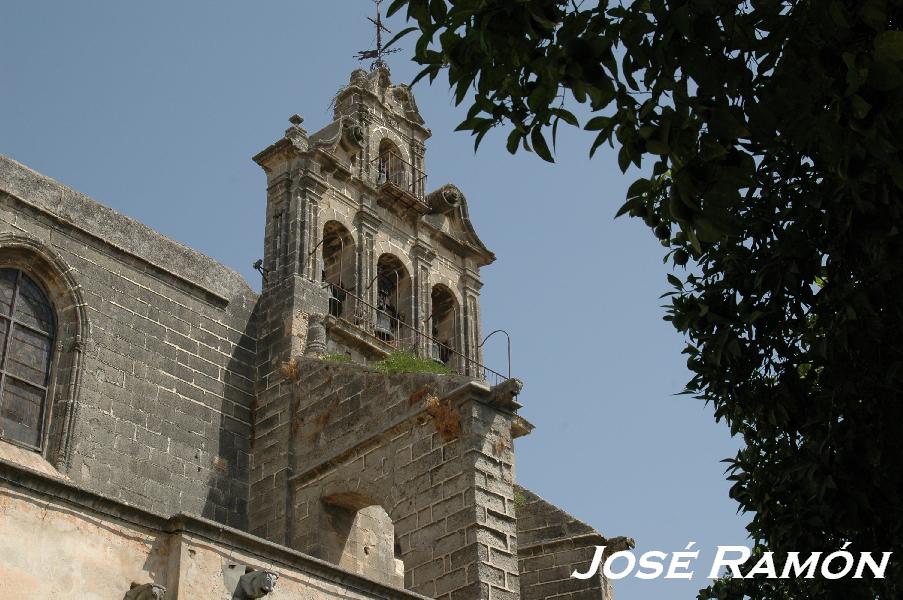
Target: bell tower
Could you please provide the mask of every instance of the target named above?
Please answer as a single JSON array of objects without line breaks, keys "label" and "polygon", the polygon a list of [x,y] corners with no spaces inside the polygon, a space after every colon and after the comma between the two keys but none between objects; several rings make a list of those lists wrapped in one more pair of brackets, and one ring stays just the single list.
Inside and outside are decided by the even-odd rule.
[{"label": "bell tower", "polygon": [[[254,533],[327,560],[356,567],[363,560],[353,549],[365,531],[379,530],[379,572],[409,589],[430,595],[442,587],[469,590],[465,597],[475,597],[493,584],[508,598],[518,597],[512,439],[532,428],[517,415],[520,384],[484,367],[481,353],[480,270],[496,259],[474,231],[464,193],[453,184],[435,185],[428,180],[425,145],[431,134],[407,85],[393,84],[380,39],[376,50],[361,57],[375,59],[370,70],[356,69],[334,97],[332,120],[310,134],[296,114],[282,137],[254,157],[267,176],[266,231],[263,265],[266,280],[258,307],[258,384],[252,460],[249,522]],[[394,378],[330,360],[369,364],[400,353],[428,362],[426,371],[463,375],[472,381],[415,372]],[[428,500],[444,507],[455,506],[453,515],[437,510],[421,518],[421,503]],[[488,517],[483,499],[495,494],[495,513]],[[442,425],[438,411],[458,427]],[[482,550],[495,543],[492,557]],[[479,470],[492,462],[492,474]],[[366,512],[380,506],[386,514]]]},{"label": "bell tower", "polygon": [[270,355],[284,361],[299,353],[343,354],[362,364],[401,351],[432,359],[452,371],[476,377],[486,377],[479,346],[481,330],[479,313],[480,269],[495,259],[474,231],[463,192],[452,184],[429,188],[426,167],[426,142],[430,135],[409,86],[393,84],[386,64],[378,59],[371,70],[356,69],[335,96],[333,120],[312,135],[307,133],[296,115],[282,138],[255,157],[268,176],[266,243],[263,266],[267,274],[265,293],[274,295],[272,306],[282,315],[270,314],[263,320],[275,334],[282,322],[283,333],[291,338]]}]

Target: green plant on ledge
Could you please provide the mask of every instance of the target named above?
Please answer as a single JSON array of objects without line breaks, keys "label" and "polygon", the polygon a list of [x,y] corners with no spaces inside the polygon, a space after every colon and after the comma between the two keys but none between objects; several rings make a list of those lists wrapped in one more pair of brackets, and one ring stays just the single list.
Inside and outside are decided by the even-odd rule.
[{"label": "green plant on ledge", "polygon": [[515,490],[514,493],[514,498],[513,496],[515,511],[516,511],[524,507],[527,503],[526,497],[521,490]]},{"label": "green plant on ledge", "polygon": [[324,360],[342,363],[351,363],[353,359],[349,355],[341,353],[328,353],[321,356],[321,358]]},{"label": "green plant on ledge", "polygon": [[378,371],[386,374],[407,373],[424,373],[447,374],[451,371],[444,365],[428,358],[419,357],[412,353],[403,351],[398,351],[392,353],[384,359],[369,364]]}]

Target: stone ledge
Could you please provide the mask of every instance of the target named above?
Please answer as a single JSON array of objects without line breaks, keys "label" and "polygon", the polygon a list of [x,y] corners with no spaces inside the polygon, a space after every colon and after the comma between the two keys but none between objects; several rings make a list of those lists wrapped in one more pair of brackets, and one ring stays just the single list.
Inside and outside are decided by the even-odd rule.
[{"label": "stone ledge", "polygon": [[89,511],[139,527],[165,534],[188,534],[216,544],[255,555],[263,561],[280,564],[337,585],[379,598],[390,599],[431,600],[425,596],[381,583],[351,572],[324,561],[247,533],[194,515],[180,514],[168,517],[138,508],[106,497],[79,486],[0,459],[0,482],[12,488]]}]

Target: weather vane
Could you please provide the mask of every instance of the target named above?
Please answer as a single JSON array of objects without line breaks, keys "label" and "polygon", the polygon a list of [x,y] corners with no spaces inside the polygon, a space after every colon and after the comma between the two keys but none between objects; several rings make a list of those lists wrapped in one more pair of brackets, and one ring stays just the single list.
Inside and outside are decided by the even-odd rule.
[{"label": "weather vane", "polygon": [[384,26],[381,18],[380,5],[385,0],[371,0],[376,6],[376,18],[368,17],[368,20],[372,22],[376,28],[376,48],[374,49],[361,51],[356,54],[356,58],[361,61],[375,59],[371,66],[371,70],[386,66],[383,56],[399,51],[400,49],[396,48],[392,49],[387,49],[383,47],[382,36],[383,32],[388,33],[392,32]]}]

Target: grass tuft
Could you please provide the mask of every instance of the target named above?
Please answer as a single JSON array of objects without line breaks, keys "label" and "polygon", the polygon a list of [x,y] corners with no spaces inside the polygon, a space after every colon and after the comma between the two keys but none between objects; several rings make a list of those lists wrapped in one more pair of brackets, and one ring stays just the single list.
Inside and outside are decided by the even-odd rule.
[{"label": "grass tuft", "polygon": [[398,351],[391,354],[382,360],[369,364],[378,371],[386,374],[409,373],[422,373],[447,374],[451,372],[446,366],[430,359],[419,357],[411,353],[402,351]]},{"label": "grass tuft", "polygon": [[330,353],[320,356],[324,360],[342,363],[351,363],[352,359],[350,355],[339,353]]}]

